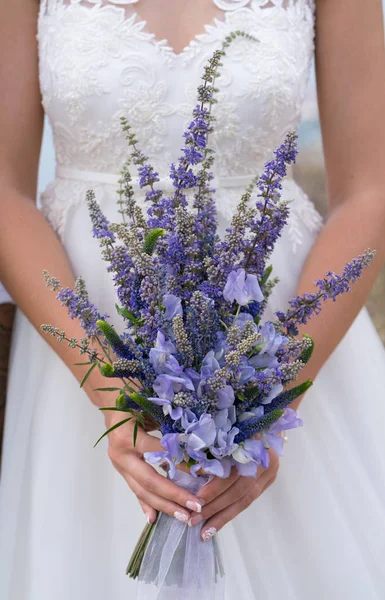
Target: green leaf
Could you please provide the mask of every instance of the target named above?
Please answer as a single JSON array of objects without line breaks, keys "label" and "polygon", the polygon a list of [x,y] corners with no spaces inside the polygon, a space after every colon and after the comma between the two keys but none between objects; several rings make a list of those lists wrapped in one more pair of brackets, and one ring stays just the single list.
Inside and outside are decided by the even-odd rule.
[{"label": "green leaf", "polygon": [[151,255],[152,255],[156,246],[158,239],[165,234],[165,230],[161,228],[154,228],[149,232],[145,238],[143,246],[143,250],[146,254]]},{"label": "green leaf", "polygon": [[309,361],[313,353],[314,349],[315,346],[314,341],[309,335],[304,334],[303,337],[308,339],[311,340],[311,346],[303,351],[298,358],[301,361],[305,364]]},{"label": "green leaf", "polygon": [[138,430],[138,421],[136,420],[135,422],[133,436],[133,442],[134,448],[136,445]]},{"label": "green leaf", "polygon": [[307,380],[301,384],[282,393],[273,400],[270,405],[266,405],[265,410],[274,409],[282,409],[287,406],[297,398],[306,392],[313,384],[311,380]]},{"label": "green leaf", "polygon": [[111,325],[105,321],[100,319],[96,321],[96,324],[100,330],[111,344],[112,345],[118,346],[122,344],[122,340],[121,340],[119,335]]},{"label": "green leaf", "polygon": [[132,415],[131,417],[125,419],[116,424],[110,428],[105,432],[103,434],[97,441],[94,445],[94,449],[98,443],[107,435],[114,430],[120,426],[133,419]]},{"label": "green leaf", "polygon": [[137,325],[140,323],[140,319],[137,318],[134,314],[124,307],[122,308],[115,304],[115,307],[119,315],[124,317],[125,318],[135,325]]},{"label": "green leaf", "polygon": [[133,413],[132,409],[127,408],[109,407],[100,407],[99,410],[104,411],[109,411],[126,412],[132,414],[134,414]]},{"label": "green leaf", "polygon": [[259,390],[258,386],[252,386],[244,389],[244,395],[246,399],[250,401],[251,400],[258,394]]},{"label": "green leaf", "polygon": [[83,386],[94,369],[97,365],[97,363],[93,363],[91,367],[87,372],[82,381],[80,385],[80,387],[84,387]]},{"label": "green leaf", "polygon": [[278,419],[282,417],[284,413],[284,409],[276,409],[263,416],[258,423],[258,432],[271,427]]},{"label": "green leaf", "polygon": [[101,388],[95,388],[94,391],[121,391],[121,388],[108,387],[105,387]]},{"label": "green leaf", "polygon": [[260,285],[263,286],[265,285],[271,274],[273,269],[273,265],[269,265],[265,270],[262,277],[260,281]]},{"label": "green leaf", "polygon": [[129,397],[148,414],[153,417],[156,421],[160,422],[164,418],[162,409],[150,401],[145,397],[141,395],[136,392],[132,392]]}]

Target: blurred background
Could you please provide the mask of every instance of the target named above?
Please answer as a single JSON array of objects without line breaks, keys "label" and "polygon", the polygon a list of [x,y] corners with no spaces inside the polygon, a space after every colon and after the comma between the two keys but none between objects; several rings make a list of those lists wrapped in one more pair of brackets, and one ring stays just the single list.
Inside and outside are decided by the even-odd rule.
[{"label": "blurred background", "polygon": [[[325,186],[325,179],[321,137],[319,122],[314,69],[313,65],[310,75],[306,99],[304,104],[302,120],[299,130],[299,146],[300,150],[295,171],[295,178],[315,204],[318,211],[325,217],[327,209]],[[378,279],[369,299],[367,306],[377,329],[385,345],[385,266],[382,273]],[[39,174],[39,192],[43,190],[49,181],[54,178],[55,164],[51,130],[49,124],[45,122],[44,135]]]}]

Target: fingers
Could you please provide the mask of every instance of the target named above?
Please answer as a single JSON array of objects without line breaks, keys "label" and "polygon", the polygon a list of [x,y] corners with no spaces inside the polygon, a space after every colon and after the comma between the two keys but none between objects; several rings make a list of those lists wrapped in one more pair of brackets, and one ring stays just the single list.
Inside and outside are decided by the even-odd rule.
[{"label": "fingers", "polygon": [[132,441],[132,450],[136,452],[142,456],[145,452],[155,452],[164,451],[164,449],[161,445],[159,439],[146,433],[139,427],[135,447]]},{"label": "fingers", "polygon": [[251,488],[255,487],[256,483],[256,478],[250,477],[238,477],[228,489],[218,496],[208,504],[203,507],[202,514],[203,519],[198,517],[201,515],[192,515],[191,521],[191,525],[194,525],[200,522],[204,519],[208,519],[217,513],[236,502],[248,493]]},{"label": "fingers", "polygon": [[[140,486],[147,494],[157,496],[171,502],[181,510],[181,507],[189,516],[189,511],[201,512],[202,504],[192,493],[169,480],[155,471],[155,469],[146,463],[135,452],[127,452],[123,453],[118,449],[111,447],[109,453],[111,459],[117,469],[126,480],[128,476],[137,482]],[[158,510],[158,505],[153,504],[144,498],[140,498]]]},{"label": "fingers", "polygon": [[190,517],[189,511],[175,503],[167,500],[153,493],[146,491],[134,478],[127,474],[125,478],[128,484],[139,500],[142,506],[146,507],[145,513],[148,514],[148,509],[152,510],[151,514],[155,513],[155,518],[151,522],[155,521],[156,515],[156,510],[167,514],[186,524],[187,524]]},{"label": "fingers", "polygon": [[248,507],[259,497],[269,483],[271,483],[274,478],[268,468],[264,473],[254,481],[254,485],[250,486],[244,495],[235,502],[217,513],[211,518],[208,520],[202,528],[201,535],[203,541],[207,541],[221,529],[225,525]]},{"label": "fingers", "polygon": [[157,517],[157,513],[155,509],[139,499],[139,503],[141,507],[144,514],[145,514],[146,518],[148,524],[154,523]]},{"label": "fingers", "polygon": [[[110,447],[118,448],[121,450],[131,450],[141,454],[147,451],[149,452],[156,451],[162,451],[165,449],[161,446],[159,438],[150,435],[144,431],[142,427],[137,427],[137,434],[136,443],[134,447],[134,433],[135,421],[134,419],[118,427],[108,435],[109,443]],[[124,419],[127,414],[116,411],[106,411],[104,416],[107,429],[109,429]]]},{"label": "fingers", "polygon": [[209,504],[234,484],[240,477],[235,467],[231,471],[230,477],[223,479],[216,477],[209,483],[200,489],[198,493],[199,498],[203,500],[205,505]]},{"label": "fingers", "polygon": [[163,476],[159,474],[149,465],[134,455],[127,466],[127,471],[141,486],[145,491],[173,502],[181,507],[201,513],[202,508],[202,504],[197,497],[187,490],[177,485]]}]

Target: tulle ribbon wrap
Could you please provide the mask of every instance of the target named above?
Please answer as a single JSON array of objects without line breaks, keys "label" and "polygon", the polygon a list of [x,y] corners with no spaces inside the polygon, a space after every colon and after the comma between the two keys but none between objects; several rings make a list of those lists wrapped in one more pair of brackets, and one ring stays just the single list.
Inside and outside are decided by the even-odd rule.
[{"label": "tulle ribbon wrap", "polygon": [[[204,543],[200,536],[203,523],[191,527],[166,514],[161,513],[156,524],[153,534],[145,553],[139,574],[137,600],[224,600],[225,586],[225,578],[220,548],[216,535]],[[177,470],[173,481],[178,485],[190,491],[194,494],[211,480],[212,476],[204,475],[195,477],[188,473]]]}]

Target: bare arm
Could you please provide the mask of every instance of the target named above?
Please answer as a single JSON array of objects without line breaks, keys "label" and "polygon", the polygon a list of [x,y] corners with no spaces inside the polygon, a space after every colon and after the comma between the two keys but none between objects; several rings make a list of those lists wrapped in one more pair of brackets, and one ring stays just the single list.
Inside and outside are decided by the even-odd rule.
[{"label": "bare arm", "polygon": [[[3,217],[0,221],[0,277],[18,305],[37,329],[46,321],[70,331],[75,338],[82,335],[78,323],[69,321],[66,314],[49,290],[45,288],[41,271],[46,268],[57,274],[64,286],[73,286],[74,280],[64,249],[53,230],[38,210],[35,203],[38,167],[43,125],[43,113],[39,87],[36,30],[38,2],[15,0],[12,4],[2,1],[0,5],[0,79],[2,83],[2,92],[0,96],[0,159],[1,213]],[[57,345],[54,340],[47,339],[78,379],[83,375],[72,366],[76,361],[69,348]]]},{"label": "bare arm", "polygon": [[[4,216],[0,221],[0,278],[16,303],[39,332],[41,323],[49,323],[66,331],[69,337],[81,338],[85,336],[78,322],[68,318],[66,309],[61,307],[54,294],[43,284],[42,271],[46,269],[61,281],[64,287],[74,287],[74,277],[64,248],[53,230],[38,210],[33,200],[36,195],[38,165],[42,135],[43,117],[38,77],[38,62],[36,32],[38,5],[36,0],[12,0],[12,3],[0,0],[0,79],[2,86],[0,97],[0,214]],[[168,481],[142,460],[142,452],[160,449],[159,442],[143,431],[139,431],[136,448],[132,448],[132,428],[127,424],[109,436],[109,451],[112,462],[141,501],[143,508],[152,520],[155,516],[153,508],[173,515],[176,511],[187,516],[186,501],[192,501],[196,507],[196,499],[192,494]],[[115,398],[92,390],[97,387],[105,386],[105,381],[96,368],[84,388],[92,402],[98,406],[113,404]],[[73,365],[79,358],[66,344],[60,344],[48,336],[47,341],[80,382],[85,372]],[[114,418],[109,412],[105,419],[110,426]]]},{"label": "bare arm", "polygon": [[[330,270],[341,271],[345,263],[369,247],[377,250],[377,258],[350,293],[325,306],[320,316],[313,319],[302,329],[315,339],[316,349],[307,369],[301,375],[301,379],[314,378],[346,332],[363,305],[385,258],[385,57],[382,6],[381,0],[365,3],[360,0],[318,0],[316,38],[316,65],[319,101],[327,176],[329,211],[327,222],[310,253],[302,272],[298,286],[298,293],[311,292],[317,279]],[[199,492],[206,503],[201,514],[208,519],[202,531],[210,534],[219,530],[257,498],[274,482],[279,466],[277,456],[272,453],[269,468],[265,470],[260,467],[257,479],[239,478],[234,474],[225,483],[215,479]],[[200,515],[193,515],[194,522],[200,519]],[[297,408],[301,398],[292,404]]]},{"label": "bare arm", "polygon": [[[382,4],[381,0],[364,3],[360,0],[319,0],[317,5],[316,48],[316,68],[318,95],[327,180],[328,212],[327,222],[310,253],[304,267],[298,286],[298,293],[312,290],[316,279],[329,270],[340,271],[346,262],[369,247],[377,250],[377,258],[350,293],[325,306],[321,315],[302,328],[314,338],[316,347],[313,357],[301,378],[314,378],[346,332],[364,304],[385,259],[385,55]],[[296,400],[294,407],[298,406],[300,400]]]}]

